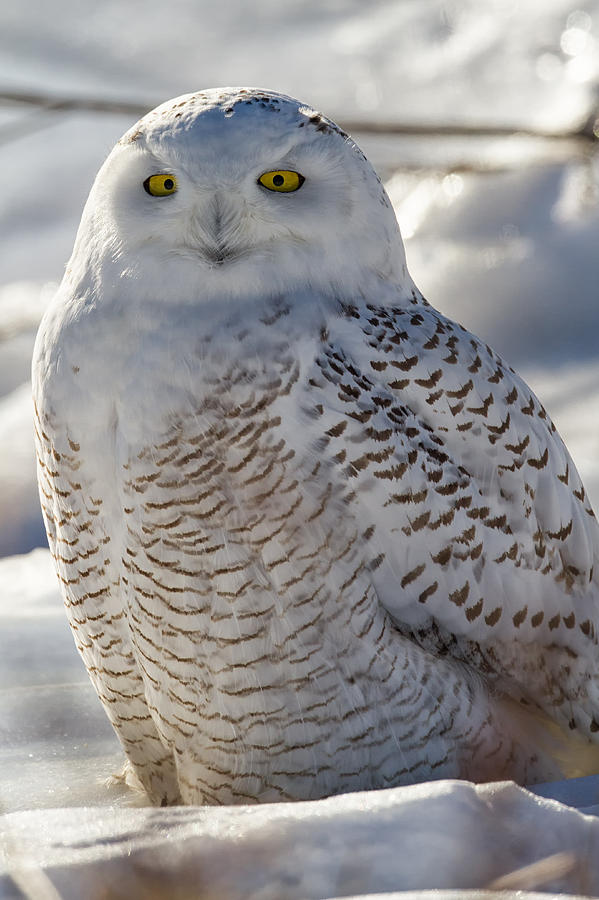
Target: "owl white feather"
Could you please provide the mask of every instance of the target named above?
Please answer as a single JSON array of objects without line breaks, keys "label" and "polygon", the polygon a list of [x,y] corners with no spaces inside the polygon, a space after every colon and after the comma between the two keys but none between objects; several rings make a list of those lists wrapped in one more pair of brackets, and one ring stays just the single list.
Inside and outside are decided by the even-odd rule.
[{"label": "owl white feather", "polygon": [[555,777],[588,750],[599,732],[598,620],[599,530],[575,467],[542,405],[523,381],[487,345],[428,305],[408,273],[396,218],[381,182],[355,143],[333,123],[295,99],[256,89],[220,89],[182,96],[151,111],[120,140],[102,167],[90,194],[66,275],[40,327],[33,364],[40,493],[48,536],[75,641],[135,774],[153,802],[217,804],[307,798],[438,778],[544,780]]}]

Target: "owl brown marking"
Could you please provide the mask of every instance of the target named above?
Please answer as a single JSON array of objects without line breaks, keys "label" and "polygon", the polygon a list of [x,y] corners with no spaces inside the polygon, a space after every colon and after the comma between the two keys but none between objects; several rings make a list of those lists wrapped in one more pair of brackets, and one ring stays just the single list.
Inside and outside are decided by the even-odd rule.
[{"label": "owl brown marking", "polygon": [[538,458],[531,458],[527,459],[527,464],[532,467],[539,469],[545,468],[547,466],[548,458],[548,448],[546,447],[542,455]]},{"label": "owl brown marking", "polygon": [[455,351],[452,350],[449,356],[445,357],[443,357],[443,361],[450,365],[457,364],[459,360],[457,355]]},{"label": "owl brown marking", "polygon": [[467,580],[463,587],[449,594],[449,600],[457,606],[462,606],[465,602],[469,595],[470,589],[470,585]]},{"label": "owl brown marking", "polygon": [[425,603],[429,597],[433,596],[438,589],[438,583],[439,582],[435,581],[420,593],[418,599],[420,603]]},{"label": "owl brown marking", "polygon": [[426,511],[413,520],[409,520],[412,530],[416,532],[419,531],[427,525],[430,519],[431,513],[430,511]]},{"label": "owl brown marking", "polygon": [[444,394],[442,389],[438,391],[430,394],[426,399],[427,404],[434,405],[440,398]]},{"label": "owl brown marking", "polygon": [[526,618],[528,614],[528,607],[526,606],[511,617],[515,627],[518,628],[522,625]]},{"label": "owl brown marking", "polygon": [[439,345],[440,341],[438,334],[435,332],[427,342],[423,344],[423,349],[428,350],[432,350],[436,349]]},{"label": "owl brown marking", "polygon": [[490,627],[494,627],[498,622],[502,616],[503,610],[501,607],[496,607],[492,612],[485,616],[485,620],[486,624]]},{"label": "owl brown marking", "polygon": [[555,532],[547,531],[547,536],[552,539],[563,541],[567,539],[570,535],[572,531],[573,525],[573,521],[571,518],[567,525],[562,526],[560,529]]},{"label": "owl brown marking", "polygon": [[[428,528],[433,531],[437,530],[440,527],[449,525],[453,522],[455,515],[455,511],[451,509],[442,514],[435,520],[429,523]],[[452,551],[447,550],[450,556]],[[440,551],[443,555],[446,551]],[[435,557],[432,558],[436,561]]]},{"label": "owl brown marking", "polygon": [[442,369],[437,369],[432,373],[428,379],[418,378],[415,379],[415,383],[420,386],[429,389],[435,387],[443,375]]},{"label": "owl brown marking", "polygon": [[483,609],[483,598],[480,598],[477,603],[471,606],[466,608],[465,612],[467,620],[470,622],[474,621],[481,613]]},{"label": "owl brown marking", "polygon": [[467,395],[473,388],[473,382],[470,378],[461,388],[454,390],[446,390],[445,392],[447,396],[456,399],[463,400]]},{"label": "owl brown marking", "polygon": [[504,373],[500,365],[495,370],[494,374],[487,379],[489,383],[498,384],[504,377]]},{"label": "owl brown marking", "polygon": [[412,570],[402,577],[401,582],[401,587],[404,588],[414,581],[425,571],[426,567],[423,563]]},{"label": "owl brown marking", "polygon": [[442,480],[444,473],[443,469],[439,468],[439,469],[428,471],[426,473],[427,480],[434,484],[438,484]]},{"label": "owl brown marking", "polygon": [[448,496],[456,493],[461,486],[459,481],[455,481],[444,485],[440,485],[434,488],[435,492],[443,496]]},{"label": "owl brown marking", "polygon": [[467,411],[477,415],[482,415],[483,417],[487,417],[490,406],[494,404],[494,399],[491,393],[483,401],[483,405],[480,407],[468,407]]},{"label": "owl brown marking", "polygon": [[390,360],[390,365],[391,365],[405,372],[409,371],[412,368],[419,362],[418,356],[413,356],[411,357],[406,357],[402,360]]},{"label": "owl brown marking", "polygon": [[[475,519],[479,518],[484,520],[488,516],[490,511],[489,507],[477,507],[473,509],[468,509],[467,514],[468,518]],[[472,501],[471,498],[461,498],[467,503],[463,503],[464,506],[469,507]]]}]

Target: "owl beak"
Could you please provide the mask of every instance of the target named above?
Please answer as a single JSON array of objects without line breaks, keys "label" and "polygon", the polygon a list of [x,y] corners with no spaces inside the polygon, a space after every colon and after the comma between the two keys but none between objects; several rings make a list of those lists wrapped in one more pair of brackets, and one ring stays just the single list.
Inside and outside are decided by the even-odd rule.
[{"label": "owl beak", "polygon": [[201,255],[211,267],[217,267],[232,259],[239,257],[247,248],[243,247],[240,240],[244,230],[244,215],[239,203],[227,193],[216,192],[202,200],[195,213],[193,222],[194,242]]}]

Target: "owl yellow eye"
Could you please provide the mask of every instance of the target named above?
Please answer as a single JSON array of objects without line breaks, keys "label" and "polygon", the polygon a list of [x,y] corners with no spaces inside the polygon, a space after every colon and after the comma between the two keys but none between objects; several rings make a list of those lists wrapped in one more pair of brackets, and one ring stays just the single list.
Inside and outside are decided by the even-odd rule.
[{"label": "owl yellow eye", "polygon": [[263,174],[258,178],[258,183],[271,191],[282,192],[292,192],[298,190],[306,179],[298,172],[286,170],[274,170]]},{"label": "owl yellow eye", "polygon": [[149,177],[143,182],[144,188],[148,194],[158,197],[167,196],[174,193],[177,189],[177,181],[174,175],[168,174],[157,174]]}]

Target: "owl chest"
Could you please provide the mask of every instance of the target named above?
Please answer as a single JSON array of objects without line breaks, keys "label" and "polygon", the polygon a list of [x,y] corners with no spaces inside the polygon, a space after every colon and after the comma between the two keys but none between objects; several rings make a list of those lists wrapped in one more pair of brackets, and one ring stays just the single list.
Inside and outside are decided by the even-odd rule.
[{"label": "owl chest", "polygon": [[355,538],[355,527],[339,527],[338,515],[342,499],[318,459],[307,432],[291,439],[283,423],[282,406],[295,400],[280,394],[280,378],[272,378],[269,386],[247,386],[244,392],[224,392],[205,397],[195,410],[180,418],[163,435],[130,453],[122,466],[121,492],[128,537],[123,561],[132,565],[132,573],[157,569],[174,591],[184,591],[186,602],[195,603],[199,597],[209,597],[211,606],[235,606],[237,613],[251,613],[261,593],[273,591],[287,595],[315,588],[333,557],[343,556],[343,548]]},{"label": "owl chest", "polygon": [[[233,661],[248,651],[250,659],[306,657],[303,648],[324,646],[353,603],[357,591],[362,602],[355,626],[361,630],[360,615],[370,615],[373,602],[367,594],[368,583],[359,524],[352,519],[344,499],[345,486],[336,483],[319,456],[317,444],[309,428],[300,428],[301,406],[298,361],[290,359],[255,373],[221,375],[211,392],[194,400],[194,407],[181,414],[157,437],[131,449],[122,466],[121,490],[127,537],[123,555],[124,576],[147,627],[160,630],[164,609],[178,617],[185,631],[195,633],[201,646],[190,648],[189,657],[216,655]],[[242,653],[236,642],[241,635],[246,645]]]}]

